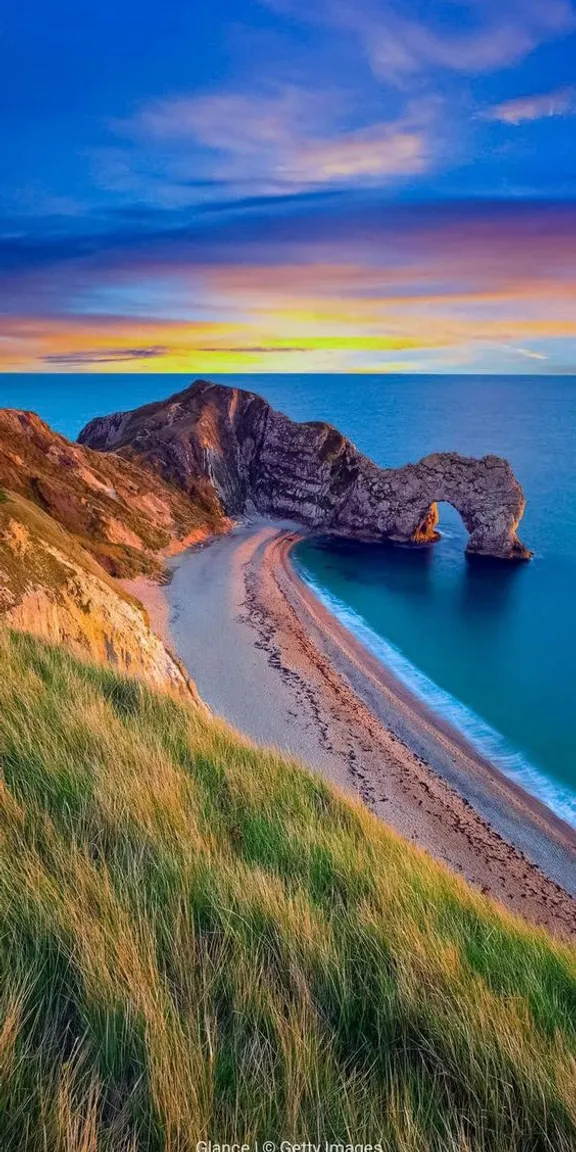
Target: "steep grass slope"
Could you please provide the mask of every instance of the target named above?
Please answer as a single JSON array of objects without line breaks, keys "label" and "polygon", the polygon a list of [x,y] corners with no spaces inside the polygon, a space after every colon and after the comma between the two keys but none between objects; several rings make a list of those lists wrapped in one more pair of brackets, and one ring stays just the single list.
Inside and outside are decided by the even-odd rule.
[{"label": "steep grass slope", "polygon": [[22,635],[2,633],[0,691],[0,1141],[1,1150],[192,1150],[197,1140],[323,1140],[378,1143],[397,1152],[479,1151],[566,1152],[576,1147],[576,954],[512,919],[297,765],[249,745],[222,724],[189,707]]}]

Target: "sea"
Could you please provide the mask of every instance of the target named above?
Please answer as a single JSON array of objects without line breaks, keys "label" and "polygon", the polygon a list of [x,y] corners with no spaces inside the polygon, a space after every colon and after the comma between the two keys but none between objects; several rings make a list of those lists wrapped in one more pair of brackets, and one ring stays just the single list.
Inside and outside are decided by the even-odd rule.
[{"label": "sea", "polygon": [[[321,539],[301,543],[294,558],[300,572],[333,613],[415,693],[465,734],[477,749],[576,828],[576,376],[259,375],[210,377],[216,381],[257,391],[295,420],[329,420],[381,466],[398,466],[434,451],[455,451],[476,456],[493,453],[508,457],[526,493],[527,507],[519,535],[535,555],[531,564],[477,565],[465,559],[466,531],[455,509],[440,504],[440,542],[423,548],[390,547]],[[72,439],[90,418],[163,398],[186,386],[193,377],[146,374],[19,375],[0,374],[0,405],[36,411],[56,429]]]}]

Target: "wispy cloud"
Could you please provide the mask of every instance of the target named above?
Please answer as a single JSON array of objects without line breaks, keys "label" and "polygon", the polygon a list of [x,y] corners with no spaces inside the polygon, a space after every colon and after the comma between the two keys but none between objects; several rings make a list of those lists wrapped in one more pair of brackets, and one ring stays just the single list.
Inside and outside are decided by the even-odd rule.
[{"label": "wispy cloud", "polygon": [[150,347],[134,347],[124,348],[90,349],[79,351],[46,354],[41,357],[41,361],[47,365],[65,367],[114,364],[119,363],[152,359],[166,356],[169,352],[169,348],[166,344]]},{"label": "wispy cloud", "polygon": [[429,167],[431,147],[423,132],[406,130],[401,125],[377,124],[367,128],[337,136],[331,140],[305,141],[296,151],[292,159],[293,172],[297,180],[309,182],[329,182],[349,178],[363,177],[390,178],[416,174],[425,171]]},{"label": "wispy cloud", "polygon": [[521,347],[516,347],[509,350],[525,358],[540,361],[545,361],[549,358],[546,354],[532,349]]},{"label": "wispy cloud", "polygon": [[514,370],[568,363],[576,336],[574,268],[575,205],[421,204],[382,207],[380,197],[361,195],[354,207],[336,200],[319,212],[313,202],[308,209],[249,215],[233,224],[219,216],[192,230],[184,217],[179,228],[170,215],[164,231],[157,213],[150,213],[148,232],[115,226],[107,234],[70,240],[65,261],[50,237],[45,248],[40,236],[3,242],[11,272],[0,276],[0,365],[4,368],[141,371],[143,362],[152,362],[156,371],[216,372],[237,371],[348,371],[394,363],[405,352],[409,364],[431,365],[433,355],[439,371],[456,362],[483,365],[485,352],[494,368],[500,360]]},{"label": "wispy cloud", "polygon": [[482,114],[483,118],[513,125],[539,120],[547,118],[576,113],[576,94],[574,88],[566,87],[551,92],[515,98],[502,102],[486,109]]},{"label": "wispy cloud", "polygon": [[114,122],[115,131],[149,147],[162,148],[165,161],[167,152],[173,171],[185,176],[187,167],[194,164],[195,172],[238,187],[249,182],[266,193],[281,192],[291,188],[303,191],[315,187],[397,179],[426,171],[431,165],[433,151],[430,128],[439,102],[410,104],[399,117],[352,124],[343,100],[293,86],[277,87],[271,91],[252,93],[233,92],[196,96],[178,96],[148,104],[137,111],[131,119]]},{"label": "wispy cloud", "polygon": [[444,12],[428,7],[429,15],[416,18],[408,14],[410,6],[403,0],[324,0],[313,6],[303,0],[267,0],[275,10],[288,11],[303,21],[323,23],[345,31],[359,39],[375,73],[381,79],[402,85],[419,74],[439,69],[475,75],[506,67],[519,61],[541,44],[576,29],[576,13],[570,0],[452,0],[453,20],[446,20]]},{"label": "wispy cloud", "polygon": [[[576,30],[576,0],[449,0],[425,5],[410,0],[263,0],[264,5],[290,14],[290,28],[284,31],[297,60],[288,60],[276,27],[269,56],[259,56],[257,66],[248,68],[245,55],[235,72],[236,80],[213,88],[179,90],[134,104],[132,112],[105,121],[113,135],[91,150],[93,176],[106,194],[173,209],[225,199],[305,194],[315,190],[381,187],[401,196],[404,186],[428,187],[458,165],[468,186],[474,139],[470,130],[474,77],[514,65],[542,43]],[[505,101],[486,110],[485,117],[514,124],[541,116],[559,115],[572,98],[569,89],[560,89],[549,96]],[[517,187],[534,187],[522,170]],[[482,167],[495,169],[484,156]]]}]

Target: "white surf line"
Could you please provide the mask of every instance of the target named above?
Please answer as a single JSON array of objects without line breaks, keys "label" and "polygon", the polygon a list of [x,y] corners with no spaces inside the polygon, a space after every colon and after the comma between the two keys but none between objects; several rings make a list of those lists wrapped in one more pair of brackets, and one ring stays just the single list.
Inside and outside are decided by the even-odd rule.
[{"label": "white surf line", "polygon": [[377,634],[357,612],[333,594],[329,593],[312,579],[304,566],[297,562],[298,572],[324,606],[416,696],[455,727],[481,755],[499,768],[505,775],[543,803],[570,826],[576,829],[576,793],[554,781],[517,751],[503,736],[460,700],[439,686],[417,667],[395,646]]}]

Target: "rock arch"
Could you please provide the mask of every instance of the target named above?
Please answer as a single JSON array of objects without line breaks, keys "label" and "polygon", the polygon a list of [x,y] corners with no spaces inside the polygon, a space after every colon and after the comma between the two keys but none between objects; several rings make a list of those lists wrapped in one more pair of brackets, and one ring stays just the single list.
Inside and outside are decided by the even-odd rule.
[{"label": "rock arch", "polygon": [[529,558],[530,554],[519,539],[517,532],[525,507],[524,493],[507,461],[494,455],[473,459],[453,454],[434,454],[423,459],[419,466],[425,500],[432,497],[429,507],[437,509],[437,502],[444,501],[449,503],[458,511],[469,534],[467,551],[472,554],[487,555],[515,559]]},{"label": "rock arch", "polygon": [[434,454],[402,468],[379,468],[334,427],[322,422],[295,423],[255,394],[198,380],[182,392],[154,405],[94,420],[81,433],[80,442],[96,449],[118,451],[152,466],[187,492],[200,476],[215,490],[225,511],[232,516],[250,512],[293,519],[318,530],[362,539],[424,542],[436,539],[437,501],[447,501],[457,509],[469,533],[467,552],[514,560],[531,556],[516,534],[525,505],[523,491],[507,461],[494,455],[475,459],[452,453]]},{"label": "rock arch", "polygon": [[[374,512],[381,535],[400,542],[426,543],[437,540],[438,502],[447,502],[457,510],[469,534],[467,548],[469,554],[511,559],[528,559],[531,555],[519,539],[517,531],[526,504],[523,491],[506,459],[491,455],[476,459],[453,453],[440,453],[427,456],[417,463],[397,469],[380,470],[376,483],[360,484],[354,506],[348,512],[355,524],[362,514],[368,521],[368,504]],[[335,526],[336,530],[345,529],[346,514]]]}]

